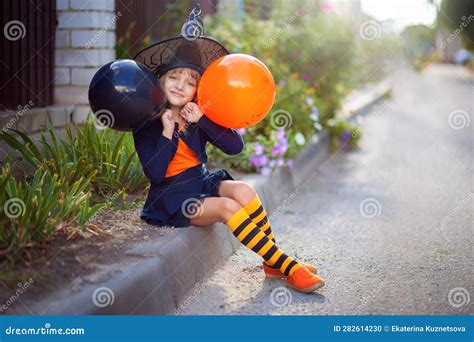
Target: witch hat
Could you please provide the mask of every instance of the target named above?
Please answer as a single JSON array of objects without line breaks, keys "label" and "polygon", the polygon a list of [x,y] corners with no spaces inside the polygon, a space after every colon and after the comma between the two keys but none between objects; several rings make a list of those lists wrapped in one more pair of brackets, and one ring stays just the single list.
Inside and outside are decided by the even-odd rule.
[{"label": "witch hat", "polygon": [[193,69],[197,71],[202,75],[206,68],[213,62],[219,58],[229,53],[225,47],[218,42],[212,39],[203,36],[204,30],[200,6],[197,3],[189,15],[188,19],[182,28],[180,36],[164,40],[150,46],[137,53],[133,59],[138,62],[143,64],[155,73],[159,77],[169,70],[180,67],[185,67]]}]

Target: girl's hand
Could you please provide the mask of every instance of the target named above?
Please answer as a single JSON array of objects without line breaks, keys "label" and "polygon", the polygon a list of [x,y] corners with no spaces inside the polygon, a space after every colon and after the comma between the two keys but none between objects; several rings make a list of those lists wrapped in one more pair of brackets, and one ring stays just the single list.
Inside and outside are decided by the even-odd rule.
[{"label": "girl's hand", "polygon": [[162,114],[161,118],[163,126],[163,135],[171,139],[171,137],[174,131],[174,120],[172,116],[172,112],[170,109],[166,109],[164,113]]},{"label": "girl's hand", "polygon": [[198,121],[202,116],[203,114],[199,107],[196,103],[192,102],[189,102],[185,105],[184,105],[180,112],[180,114],[186,121],[194,123]]}]

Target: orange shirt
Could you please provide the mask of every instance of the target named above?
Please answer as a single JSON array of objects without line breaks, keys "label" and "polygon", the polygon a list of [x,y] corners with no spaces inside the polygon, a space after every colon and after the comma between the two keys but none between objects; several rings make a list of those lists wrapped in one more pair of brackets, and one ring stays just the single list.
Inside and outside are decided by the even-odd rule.
[{"label": "orange shirt", "polygon": [[[176,153],[170,162],[164,178],[176,175],[185,170],[189,168],[200,164],[201,162],[194,151],[186,145],[186,143],[180,138],[178,138],[178,145]],[[183,128],[184,124],[179,128],[179,132]]]}]

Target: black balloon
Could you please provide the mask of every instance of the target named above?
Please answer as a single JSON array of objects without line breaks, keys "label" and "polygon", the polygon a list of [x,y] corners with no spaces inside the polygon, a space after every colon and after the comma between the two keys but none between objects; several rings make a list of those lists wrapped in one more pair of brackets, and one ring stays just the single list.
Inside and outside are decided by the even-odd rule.
[{"label": "black balloon", "polygon": [[108,63],[100,68],[94,76],[89,87],[89,100],[90,106],[96,117],[100,125],[112,128],[121,131],[129,131],[135,129],[144,122],[164,104],[165,100],[163,92],[155,75],[145,66],[132,60],[123,59]]}]

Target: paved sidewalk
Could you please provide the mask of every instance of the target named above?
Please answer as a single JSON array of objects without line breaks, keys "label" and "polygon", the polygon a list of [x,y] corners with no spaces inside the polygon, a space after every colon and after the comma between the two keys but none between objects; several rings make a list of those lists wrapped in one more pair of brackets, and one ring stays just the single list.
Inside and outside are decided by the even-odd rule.
[{"label": "paved sidewalk", "polygon": [[276,240],[289,255],[314,264],[326,282],[326,286],[309,296],[285,287],[283,280],[265,280],[260,264],[262,258],[242,247],[210,279],[196,287],[181,305],[180,313],[184,315],[266,315],[270,314],[329,315],[387,314],[392,315],[460,315],[473,314],[474,279],[472,264],[473,228],[473,150],[474,146],[472,89],[474,85],[474,77],[461,68],[447,65],[433,65],[420,74],[401,70],[393,80],[393,97],[373,108],[358,121],[363,133],[360,150],[350,153],[337,153],[327,161],[318,165],[310,176],[295,185],[302,190],[271,221]]}]

